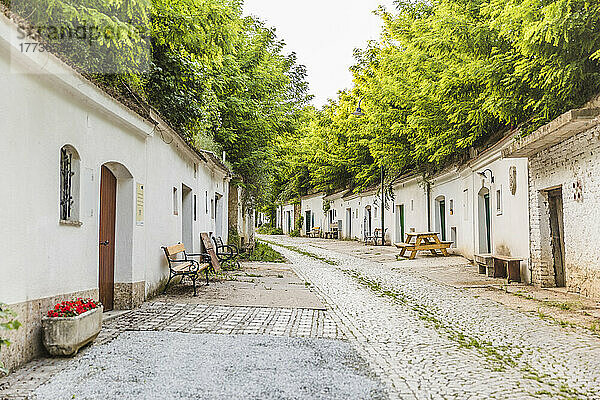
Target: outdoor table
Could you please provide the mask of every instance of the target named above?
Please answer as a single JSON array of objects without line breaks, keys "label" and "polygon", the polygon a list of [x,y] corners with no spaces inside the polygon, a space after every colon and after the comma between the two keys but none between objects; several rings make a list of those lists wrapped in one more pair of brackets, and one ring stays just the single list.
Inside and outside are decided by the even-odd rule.
[{"label": "outdoor table", "polygon": [[448,256],[447,248],[449,248],[452,242],[440,240],[437,232],[424,232],[418,233],[416,232],[406,233],[406,242],[402,243],[395,243],[396,247],[401,249],[400,256],[403,257],[406,251],[411,251],[410,259],[414,259],[419,251],[429,250],[434,255],[438,256],[437,249],[441,252],[443,256]]}]

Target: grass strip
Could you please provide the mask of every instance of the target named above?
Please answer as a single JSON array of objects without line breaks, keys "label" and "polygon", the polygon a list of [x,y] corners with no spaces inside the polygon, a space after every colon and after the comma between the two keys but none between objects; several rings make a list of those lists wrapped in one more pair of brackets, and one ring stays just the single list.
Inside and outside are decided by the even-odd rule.
[{"label": "grass strip", "polygon": [[[461,347],[476,350],[490,362],[491,369],[498,372],[503,371],[508,367],[515,368],[518,364],[517,360],[523,355],[522,351],[509,346],[495,346],[490,342],[465,334],[454,327],[440,320],[432,308],[418,303],[411,299],[402,292],[384,287],[378,282],[352,270],[343,270],[343,272],[351,277],[360,284],[368,288],[379,296],[389,298],[413,310],[421,320],[426,321],[438,331],[442,333]],[[521,361],[522,367],[523,378],[534,380],[542,384],[547,385],[550,390],[558,386],[559,390],[552,393],[555,397],[572,399],[577,398],[588,398],[586,394],[580,392],[563,384],[556,385],[552,380],[561,380],[560,377],[552,378],[547,375],[539,373],[526,363]]]},{"label": "grass strip", "polygon": [[339,265],[339,262],[315,254],[299,248],[295,246],[287,245],[282,244],[269,241],[264,239],[259,240],[272,245],[280,246],[287,249],[298,253],[302,255],[307,256],[326,263],[330,265]]}]

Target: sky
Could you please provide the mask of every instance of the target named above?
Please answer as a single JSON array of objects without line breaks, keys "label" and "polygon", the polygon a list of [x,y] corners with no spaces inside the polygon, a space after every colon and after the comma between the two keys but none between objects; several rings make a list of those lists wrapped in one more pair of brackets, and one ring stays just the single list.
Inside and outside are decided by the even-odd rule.
[{"label": "sky", "polygon": [[299,63],[307,67],[311,93],[315,96],[313,103],[317,108],[326,103],[328,98],[335,98],[339,90],[352,87],[352,75],[348,68],[354,64],[353,52],[354,48],[364,48],[369,40],[378,39],[382,26],[380,18],[372,13],[380,4],[393,10],[393,0],[305,0],[301,1],[281,0],[245,0],[245,14],[256,16],[266,22],[268,26],[275,27],[279,39],[283,39],[286,44],[285,53],[296,52]]}]

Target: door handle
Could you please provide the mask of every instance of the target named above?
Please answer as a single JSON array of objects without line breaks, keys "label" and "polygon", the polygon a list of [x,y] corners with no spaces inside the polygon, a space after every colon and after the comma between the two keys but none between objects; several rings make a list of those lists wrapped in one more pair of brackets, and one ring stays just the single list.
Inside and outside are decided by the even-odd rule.
[{"label": "door handle", "polygon": [[110,245],[109,244],[109,241],[107,240],[103,242],[98,243],[101,245],[106,246]]}]

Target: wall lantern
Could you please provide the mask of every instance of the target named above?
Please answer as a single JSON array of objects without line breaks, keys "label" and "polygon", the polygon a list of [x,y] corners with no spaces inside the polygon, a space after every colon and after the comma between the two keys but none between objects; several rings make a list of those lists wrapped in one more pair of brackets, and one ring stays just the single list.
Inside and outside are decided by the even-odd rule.
[{"label": "wall lantern", "polygon": [[491,183],[494,183],[494,178],[493,173],[491,169],[488,168],[481,172],[477,172],[477,174],[478,174],[484,178],[486,178],[486,172],[489,171],[490,175]]}]

